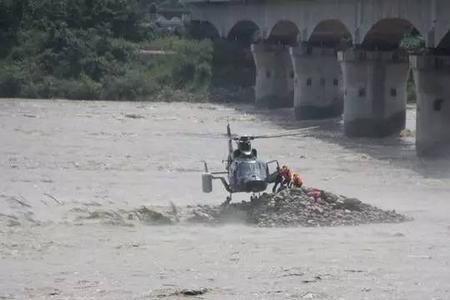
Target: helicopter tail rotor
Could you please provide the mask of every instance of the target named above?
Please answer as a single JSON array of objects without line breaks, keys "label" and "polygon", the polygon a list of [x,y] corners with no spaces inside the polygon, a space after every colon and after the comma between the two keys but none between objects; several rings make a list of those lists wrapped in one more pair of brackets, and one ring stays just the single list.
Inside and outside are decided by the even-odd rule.
[{"label": "helicopter tail rotor", "polygon": [[227,136],[229,140],[228,139],[229,161],[233,152],[233,146],[232,142],[233,138],[231,132],[230,124],[228,122],[227,125]]},{"label": "helicopter tail rotor", "polygon": [[205,173],[209,173],[207,162],[203,160],[202,162],[204,163],[204,169]]}]

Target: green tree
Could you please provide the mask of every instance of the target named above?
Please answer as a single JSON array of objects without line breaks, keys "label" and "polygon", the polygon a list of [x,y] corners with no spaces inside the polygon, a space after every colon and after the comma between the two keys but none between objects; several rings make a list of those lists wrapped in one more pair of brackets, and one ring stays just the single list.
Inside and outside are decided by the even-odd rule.
[{"label": "green tree", "polygon": [[[212,50],[208,42],[198,43],[179,38],[165,39],[157,27],[148,23],[145,10],[141,9],[144,0],[0,0],[0,41],[6,45],[0,54],[0,96],[43,97],[57,97],[93,99],[97,98],[120,99],[141,99],[167,88],[177,89],[200,90],[209,83],[211,72],[210,67]],[[155,40],[160,40],[159,45],[175,53],[167,56],[142,59],[139,56],[139,49],[150,44],[158,44]]]}]

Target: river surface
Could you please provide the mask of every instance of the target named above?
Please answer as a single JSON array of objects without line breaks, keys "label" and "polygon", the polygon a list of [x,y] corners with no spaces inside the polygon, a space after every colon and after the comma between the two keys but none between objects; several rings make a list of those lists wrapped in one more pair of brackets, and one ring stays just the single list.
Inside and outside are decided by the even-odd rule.
[{"label": "river surface", "polygon": [[[207,288],[208,292],[198,298],[214,299],[450,299],[450,162],[443,160],[425,160],[415,157],[414,137],[378,139],[350,139],[343,136],[341,119],[316,122],[296,122],[291,110],[256,110],[251,106],[174,103],[94,102],[51,100],[19,100],[1,99],[0,104],[0,299],[180,299],[177,291],[187,288]],[[114,212],[147,206],[168,207],[170,202],[180,207],[192,204],[219,204],[225,200],[226,194],[217,182],[211,195],[201,193],[202,160],[206,160],[212,170],[222,170],[227,148],[224,136],[227,120],[236,134],[264,134],[305,127],[314,127],[301,136],[255,141],[260,157],[268,160],[277,159],[302,174],[307,185],[354,197],[384,209],[396,210],[415,219],[407,223],[328,228],[257,228],[241,224],[209,227],[197,225],[151,226],[140,224],[133,226],[102,222],[102,218],[80,219],[78,213],[88,211]],[[414,131],[415,107],[408,107],[408,128]],[[248,200],[248,195],[236,195],[234,201]]]}]

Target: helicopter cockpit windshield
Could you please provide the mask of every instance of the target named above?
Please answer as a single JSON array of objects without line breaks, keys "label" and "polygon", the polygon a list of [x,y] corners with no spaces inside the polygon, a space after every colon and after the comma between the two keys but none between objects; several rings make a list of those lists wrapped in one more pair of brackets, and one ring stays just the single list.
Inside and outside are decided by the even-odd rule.
[{"label": "helicopter cockpit windshield", "polygon": [[237,170],[238,170],[237,174],[239,178],[245,178],[250,177],[254,179],[260,180],[264,180],[267,176],[267,170],[266,165],[264,162],[258,161],[243,161],[239,163]]}]

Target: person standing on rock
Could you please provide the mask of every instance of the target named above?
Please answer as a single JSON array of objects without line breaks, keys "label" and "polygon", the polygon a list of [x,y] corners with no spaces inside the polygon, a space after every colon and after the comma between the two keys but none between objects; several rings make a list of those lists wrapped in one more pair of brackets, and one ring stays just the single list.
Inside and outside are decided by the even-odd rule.
[{"label": "person standing on rock", "polygon": [[[290,186],[291,185],[292,177],[292,172],[288,166],[287,165],[283,165],[281,169],[279,174],[276,179],[272,190],[273,193],[278,192]],[[280,186],[277,191],[278,184]]]}]

